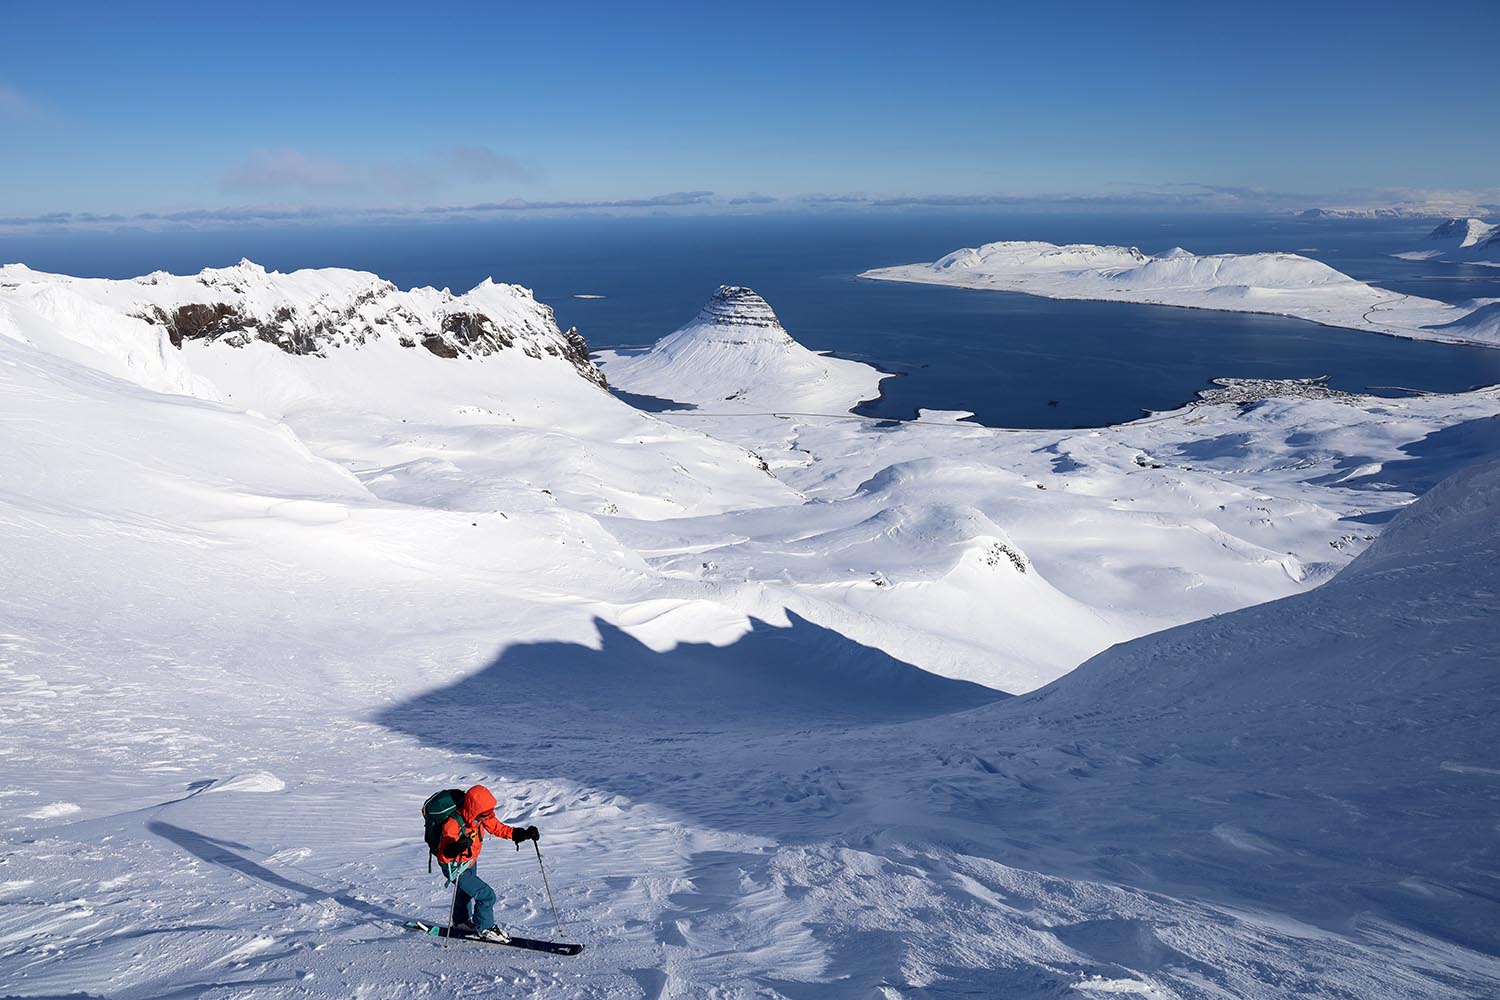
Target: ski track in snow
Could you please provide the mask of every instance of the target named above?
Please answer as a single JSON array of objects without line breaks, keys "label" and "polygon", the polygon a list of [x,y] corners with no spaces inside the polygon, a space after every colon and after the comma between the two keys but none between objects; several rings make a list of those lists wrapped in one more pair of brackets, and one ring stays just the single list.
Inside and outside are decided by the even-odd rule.
[{"label": "ski track in snow", "polygon": [[[208,378],[222,402],[163,395],[24,342],[0,340],[0,638],[0,995],[24,997],[826,997],[1476,997],[1500,991],[1493,835],[1499,765],[1481,754],[1489,690],[1438,683],[1482,656],[1495,595],[1494,473],[1446,493],[1428,534],[1420,503],[1402,522],[1405,542],[1337,576],[1417,496],[1500,445],[1500,393],[1203,405],[1112,429],[1002,433],[960,424],[886,426],[766,412],[748,395],[716,417],[632,411],[559,363],[495,357],[465,363],[371,345],[300,359],[264,346],[187,345],[173,386]],[[432,941],[398,925],[443,914],[448,895],[427,869],[416,810],[433,788],[489,783],[507,820],[536,824],[566,936],[588,946],[573,960]],[[480,864],[511,930],[553,935],[534,854],[490,841]],[[1181,625],[1114,649],[1036,697],[1017,700],[1115,643]],[[706,408],[721,387],[686,382],[671,397]],[[797,376],[821,380],[817,360],[793,353]]]}]

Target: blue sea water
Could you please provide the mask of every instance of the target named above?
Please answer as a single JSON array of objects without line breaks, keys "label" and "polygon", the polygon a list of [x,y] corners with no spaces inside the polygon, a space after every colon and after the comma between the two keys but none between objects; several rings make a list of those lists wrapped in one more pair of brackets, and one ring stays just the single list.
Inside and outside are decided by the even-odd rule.
[{"label": "blue sea water", "polygon": [[1054,301],[1013,294],[867,281],[855,276],[867,268],[934,259],[955,248],[1001,239],[1118,243],[1157,253],[1179,244],[1196,253],[1296,250],[1362,279],[1403,292],[1457,302],[1500,295],[1500,269],[1396,260],[1390,253],[1418,245],[1432,224],[1418,221],[1376,223],[1255,218],[891,213],[799,216],[539,219],[430,225],[252,229],[212,232],[76,234],[0,237],[0,259],[67,273],[126,278],[160,268],[186,274],[248,257],[273,269],[338,266],[371,270],[405,287],[426,283],[461,291],[488,277],[527,285],[595,347],[646,346],[688,321],[718,284],[746,284],[761,292],[799,342],[901,373],[863,413],[906,418],[919,407],[968,410],[993,427],[1099,426],[1182,404],[1216,377],[1302,378],[1327,375],[1335,388],[1398,395],[1390,386],[1445,392],[1500,382],[1500,351],[1418,342],[1326,327],[1287,318],[1115,303]]}]

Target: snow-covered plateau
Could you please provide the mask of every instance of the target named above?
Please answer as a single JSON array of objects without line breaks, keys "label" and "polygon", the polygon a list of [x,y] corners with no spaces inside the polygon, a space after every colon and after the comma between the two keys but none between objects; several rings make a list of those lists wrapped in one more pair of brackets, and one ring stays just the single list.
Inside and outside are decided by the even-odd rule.
[{"label": "snow-covered plateau", "polygon": [[1013,241],[956,250],[935,262],[871,269],[860,276],[872,279],[948,285],[964,288],[1016,292],[1057,299],[1092,299],[1283,315],[1328,325],[1415,339],[1500,346],[1500,340],[1485,328],[1474,330],[1460,324],[1476,310],[1500,300],[1489,299],[1458,305],[1387,290],[1359,281],[1316,260],[1293,253],[1197,255],[1178,247],[1156,257],[1131,247]]},{"label": "snow-covered plateau", "polygon": [[[191,276],[102,281],[0,267],[0,997],[184,997],[1160,997],[1470,998],[1500,994],[1500,758],[1495,757],[1500,537],[1500,388],[1396,400],[1334,393],[1315,384],[1226,381],[1196,404],[1110,428],[1008,432],[931,410],[912,422],[860,419],[849,409],[878,392],[881,372],[804,349],[750,289],[721,287],[692,322],[648,351],[589,354],[524,288],[488,282],[460,296],[339,269],[277,274],[248,263]],[[459,943],[447,949],[399,928],[404,918],[439,919],[449,897],[427,866],[417,807],[431,791],[477,782],[495,790],[504,820],[537,825],[564,936],[588,945],[576,959]],[[535,857],[491,841],[481,863],[507,927],[536,937],[556,935]],[[1305,260],[1287,292],[1343,316],[1354,293]],[[1197,282],[1253,276],[1257,264],[1183,255],[1154,261]],[[1108,248],[1084,248],[1071,268],[1141,270]]]}]

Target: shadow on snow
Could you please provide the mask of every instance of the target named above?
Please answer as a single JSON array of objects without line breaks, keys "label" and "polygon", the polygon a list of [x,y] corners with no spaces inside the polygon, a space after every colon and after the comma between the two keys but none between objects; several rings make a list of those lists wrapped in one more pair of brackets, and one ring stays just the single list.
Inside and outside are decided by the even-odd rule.
[{"label": "shadow on snow", "polygon": [[[750,632],[726,647],[688,642],[658,653],[615,626],[596,618],[600,648],[568,642],[512,644],[482,671],[387,710],[376,721],[446,750],[489,756],[499,772],[519,778],[557,776],[663,806],[726,829],[761,829],[766,815],[753,796],[725,795],[723,782],[744,783],[742,747],[777,753],[793,734],[817,732],[824,735],[952,713],[1010,697],[981,685],[939,677],[792,614],[787,628],[752,620]],[[818,771],[817,760],[778,762],[806,775]]]}]

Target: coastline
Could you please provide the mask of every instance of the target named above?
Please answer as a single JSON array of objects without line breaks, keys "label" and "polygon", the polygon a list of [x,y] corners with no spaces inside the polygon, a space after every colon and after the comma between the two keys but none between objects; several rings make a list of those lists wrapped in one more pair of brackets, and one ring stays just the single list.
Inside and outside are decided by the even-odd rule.
[{"label": "coastline", "polygon": [[[924,275],[920,269],[930,269],[927,263],[869,269],[855,276],[867,280],[940,286],[976,292],[1011,293],[1052,300],[1110,302],[1231,313],[1266,315],[1302,320],[1324,327],[1391,336],[1403,339],[1461,346],[1500,349],[1500,341],[1448,336],[1434,333],[1426,326],[1396,327],[1369,322],[1341,322],[1327,316],[1298,311],[1246,307],[1236,308],[1224,305],[1138,297],[1130,295],[1113,295],[1012,285],[991,285],[950,280],[933,273],[931,277]],[[1390,302],[1400,302],[1414,297],[1370,285],[1366,287],[1391,294],[1394,299],[1375,303],[1364,311],[1362,318]],[[1447,308],[1456,308],[1443,303],[1434,303]]]}]

